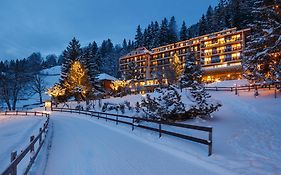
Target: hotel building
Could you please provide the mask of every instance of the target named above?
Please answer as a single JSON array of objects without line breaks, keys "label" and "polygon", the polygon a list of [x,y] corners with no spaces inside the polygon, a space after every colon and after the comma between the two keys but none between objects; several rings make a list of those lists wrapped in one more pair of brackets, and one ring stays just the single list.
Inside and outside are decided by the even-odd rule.
[{"label": "hotel building", "polygon": [[[129,62],[134,62],[138,64],[140,75],[141,73],[139,80],[135,81],[136,86],[140,86],[144,90],[149,90],[150,88],[159,84],[155,75],[163,70],[168,70],[173,57],[176,54],[183,64],[185,63],[186,55],[188,51],[195,52],[198,60],[198,64],[202,64],[203,76],[203,81],[208,82],[231,79],[238,79],[242,77],[242,68],[241,61],[245,47],[245,36],[250,29],[237,30],[236,28],[229,29],[201,36],[187,40],[171,44],[155,48],[150,51],[145,48],[139,48],[120,58],[119,61],[119,70],[124,74],[128,68]],[[164,84],[168,82],[163,73],[163,78]]]}]

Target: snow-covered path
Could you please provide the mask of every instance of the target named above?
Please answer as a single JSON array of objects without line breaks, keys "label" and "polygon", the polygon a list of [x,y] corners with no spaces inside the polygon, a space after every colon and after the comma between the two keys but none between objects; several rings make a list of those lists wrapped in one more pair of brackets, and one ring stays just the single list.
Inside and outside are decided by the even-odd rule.
[{"label": "snow-covered path", "polygon": [[54,124],[53,131],[54,133],[51,147],[46,167],[44,174],[50,174],[54,175],[59,174],[65,174],[69,175],[73,174],[120,175],[131,175],[135,174],[146,175],[152,175],[159,174],[163,175],[208,174],[224,174],[227,173],[213,167],[203,166],[198,162],[193,162],[171,153],[162,150],[145,141],[135,137],[130,134],[126,134],[124,131],[111,128],[99,123],[99,121],[85,119],[77,117],[70,117],[69,114],[61,113],[53,113],[51,119]]}]

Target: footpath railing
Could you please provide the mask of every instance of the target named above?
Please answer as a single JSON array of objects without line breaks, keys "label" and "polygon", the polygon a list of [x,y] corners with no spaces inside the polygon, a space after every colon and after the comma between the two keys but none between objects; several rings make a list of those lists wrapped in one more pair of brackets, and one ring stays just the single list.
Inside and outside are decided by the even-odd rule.
[{"label": "footpath railing", "polygon": [[[31,135],[30,139],[30,143],[25,149],[21,151],[19,155],[17,155],[17,151],[12,152],[11,155],[11,162],[9,166],[0,174],[3,175],[17,175],[17,167],[21,162],[27,155],[30,152],[31,155],[30,160],[26,168],[25,169],[23,174],[26,175],[29,171],[33,164],[45,140],[47,132],[48,132],[49,118],[50,114],[42,112],[26,111],[3,111],[5,112],[0,112],[0,116],[3,115],[25,115],[40,116],[44,116],[47,118],[43,125],[44,126],[39,129],[39,133],[36,137]],[[38,145],[35,151],[35,148],[35,147],[38,141]]]},{"label": "footpath railing", "polygon": [[[187,124],[178,123],[174,123],[166,121],[160,120],[155,120],[144,118],[127,116],[123,115],[113,114],[101,112],[92,111],[88,111],[76,109],[66,108],[59,108],[53,107],[52,109],[53,111],[64,112],[74,113],[87,115],[89,116],[103,119],[115,122],[117,126],[119,122],[124,124],[131,125],[133,131],[136,127],[145,129],[160,133],[159,134],[159,138],[164,134],[187,140],[206,145],[208,146],[208,156],[211,156],[212,152],[212,144],[213,146],[212,135],[213,131],[212,127],[199,126]],[[206,132],[208,133],[208,139],[201,138],[193,136],[188,135],[174,131],[170,131],[162,128],[166,126],[184,129],[188,129]],[[158,125],[156,126],[158,127],[154,127],[150,125],[145,125],[145,123],[154,124]]]}]

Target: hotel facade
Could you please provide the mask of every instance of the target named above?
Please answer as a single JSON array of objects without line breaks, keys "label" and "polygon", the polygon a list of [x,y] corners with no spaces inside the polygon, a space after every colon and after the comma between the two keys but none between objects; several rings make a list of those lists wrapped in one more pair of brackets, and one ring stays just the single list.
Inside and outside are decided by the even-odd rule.
[{"label": "hotel facade", "polygon": [[140,76],[141,77],[134,81],[135,87],[139,87],[142,90],[148,90],[158,85],[159,78],[155,76],[162,71],[164,84],[169,82],[168,81],[163,72],[169,69],[170,65],[175,54],[184,65],[188,51],[194,52],[198,60],[198,64],[202,64],[203,76],[203,82],[212,82],[222,80],[238,79],[242,78],[242,67],[241,62],[245,48],[246,41],[246,35],[250,29],[237,30],[236,28],[229,29],[201,36],[187,40],[159,47],[148,50],[143,47],[135,50],[120,58],[119,61],[119,69],[122,74],[126,74],[129,62],[134,62],[138,65]]}]

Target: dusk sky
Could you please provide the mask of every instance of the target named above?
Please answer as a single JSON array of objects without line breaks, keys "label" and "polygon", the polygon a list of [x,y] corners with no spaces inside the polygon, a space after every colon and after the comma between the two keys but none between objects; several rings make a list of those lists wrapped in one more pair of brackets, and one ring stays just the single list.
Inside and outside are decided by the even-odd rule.
[{"label": "dusk sky", "polygon": [[198,0],[194,1],[190,0],[143,0],[139,1],[133,0],[62,0],[1,0],[0,5],[0,60],[13,59],[19,59],[27,57],[33,52],[40,52],[43,56],[54,53],[59,54],[65,49],[69,41],[74,37],[80,40],[82,46],[86,45],[90,42],[95,41],[99,44],[104,39],[110,38],[116,44],[122,42],[123,38],[132,39],[134,38],[136,27],[139,23],[143,27],[147,26],[151,21],[160,20],[165,17],[169,18],[174,15],[180,28],[183,19],[189,25],[198,21],[201,16],[206,10],[209,5],[215,6],[218,0]]}]

